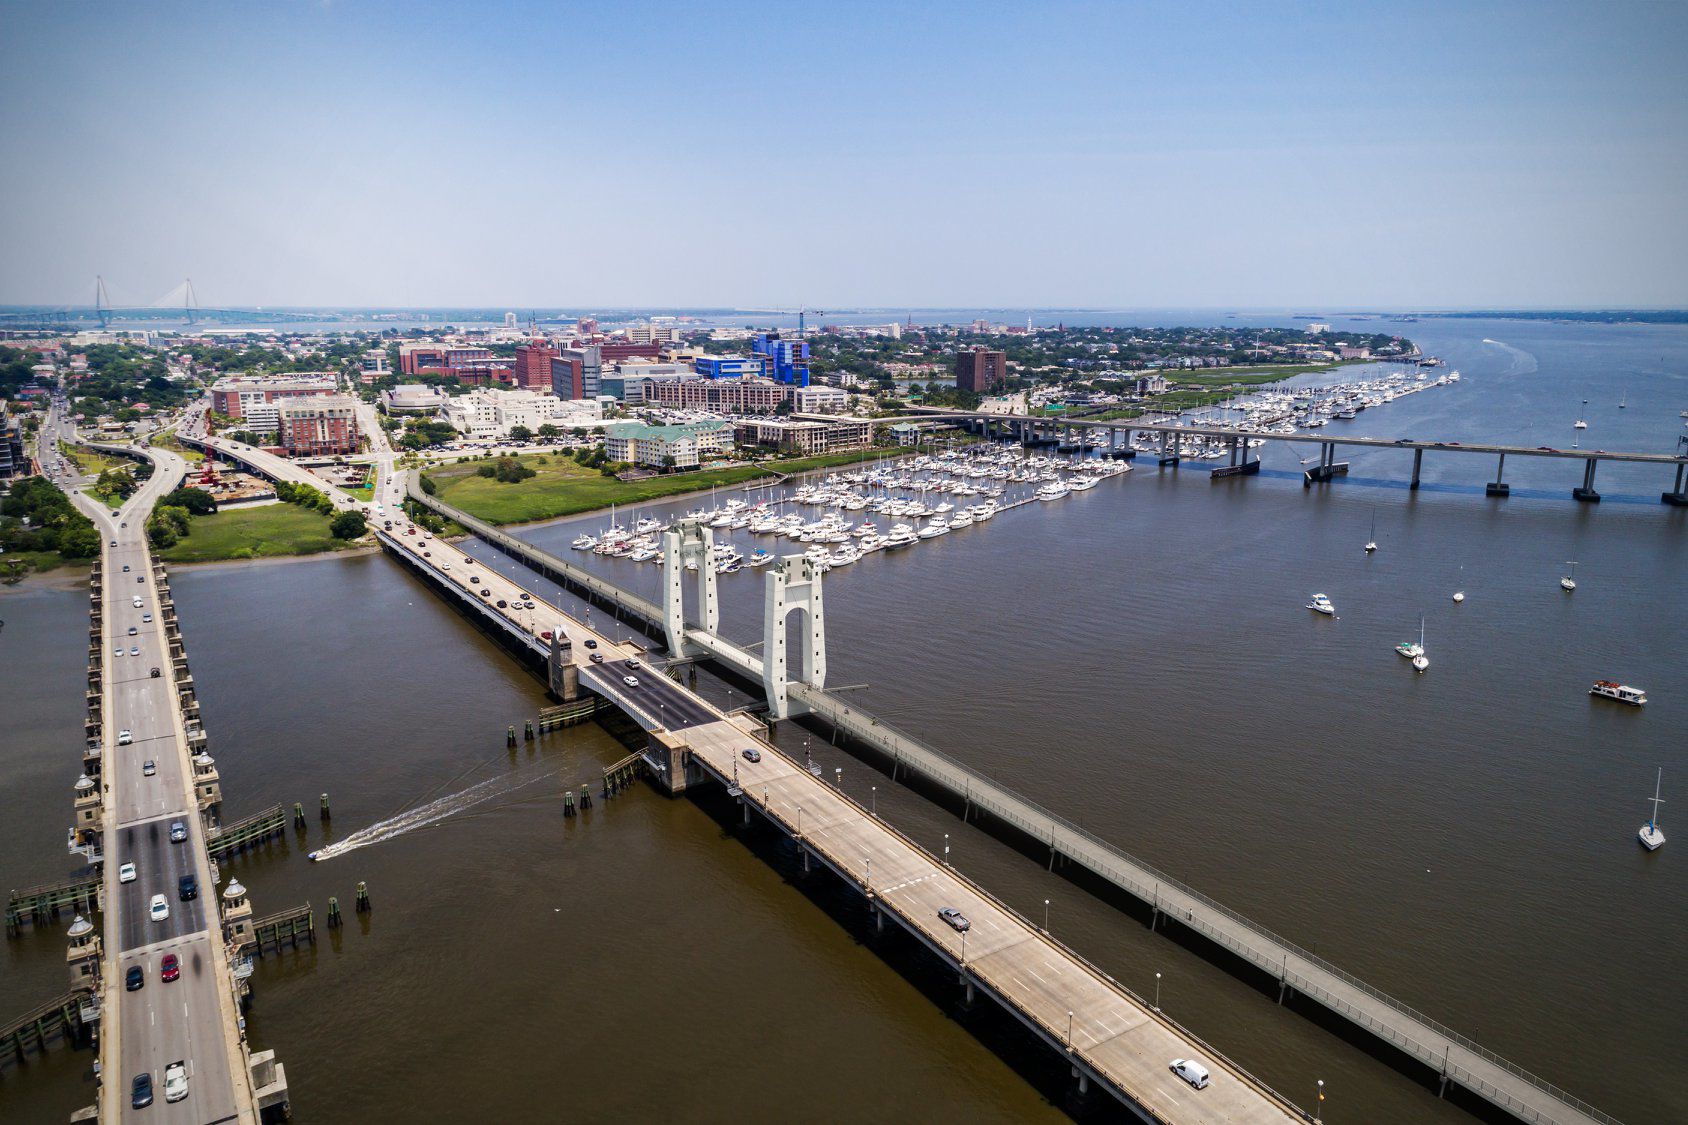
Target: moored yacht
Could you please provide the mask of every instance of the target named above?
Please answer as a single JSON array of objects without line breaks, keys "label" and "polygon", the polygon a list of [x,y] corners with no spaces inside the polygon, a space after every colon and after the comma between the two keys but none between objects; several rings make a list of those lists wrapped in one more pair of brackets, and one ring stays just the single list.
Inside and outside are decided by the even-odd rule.
[{"label": "moored yacht", "polygon": [[1640,828],[1638,835],[1639,842],[1650,851],[1657,850],[1665,841],[1665,837],[1657,822],[1659,804],[1664,803],[1659,795],[1662,782],[1662,767],[1656,777],[1655,797],[1649,800],[1653,806],[1653,814],[1649,821]]},{"label": "moored yacht", "polygon": [[1315,593],[1311,596],[1311,600],[1306,608],[1325,615],[1334,616],[1335,612],[1334,607],[1328,596],[1322,593]]}]

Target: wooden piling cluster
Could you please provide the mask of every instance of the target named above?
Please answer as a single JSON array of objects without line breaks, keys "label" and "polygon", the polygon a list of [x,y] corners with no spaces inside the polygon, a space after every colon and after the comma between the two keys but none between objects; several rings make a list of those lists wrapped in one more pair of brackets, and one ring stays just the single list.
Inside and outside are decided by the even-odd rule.
[{"label": "wooden piling cluster", "polygon": [[56,920],[60,911],[68,909],[75,913],[92,914],[97,907],[101,879],[96,875],[86,875],[21,890],[11,890],[5,914],[7,937],[18,937],[24,925],[38,925],[48,920]]}]

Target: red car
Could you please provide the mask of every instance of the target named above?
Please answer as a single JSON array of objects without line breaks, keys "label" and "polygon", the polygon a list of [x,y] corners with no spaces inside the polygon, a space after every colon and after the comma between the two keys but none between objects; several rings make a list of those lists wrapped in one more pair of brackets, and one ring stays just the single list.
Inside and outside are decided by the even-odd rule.
[{"label": "red car", "polygon": [[165,954],[161,964],[161,980],[166,983],[173,982],[179,978],[180,972],[180,965],[178,956],[174,954]]}]

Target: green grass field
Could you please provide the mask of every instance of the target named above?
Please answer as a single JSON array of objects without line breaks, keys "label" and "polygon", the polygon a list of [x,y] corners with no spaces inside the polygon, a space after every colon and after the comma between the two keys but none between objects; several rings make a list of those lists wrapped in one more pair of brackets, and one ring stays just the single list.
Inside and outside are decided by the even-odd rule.
[{"label": "green grass field", "polygon": [[349,544],[332,536],[329,530],[329,517],[293,504],[274,504],[248,508],[236,508],[192,519],[190,534],[171,547],[157,553],[168,562],[199,562],[311,554],[345,549]]},{"label": "green grass field", "polygon": [[595,470],[582,468],[568,457],[558,454],[519,458],[537,474],[521,483],[509,484],[476,475],[477,462],[467,462],[427,474],[442,501],[495,524],[534,522],[606,508],[611,504],[629,504],[716,487],[735,485],[781,473],[796,473],[839,466],[908,452],[904,450],[877,449],[753,465],[660,476],[628,483],[605,477]]}]

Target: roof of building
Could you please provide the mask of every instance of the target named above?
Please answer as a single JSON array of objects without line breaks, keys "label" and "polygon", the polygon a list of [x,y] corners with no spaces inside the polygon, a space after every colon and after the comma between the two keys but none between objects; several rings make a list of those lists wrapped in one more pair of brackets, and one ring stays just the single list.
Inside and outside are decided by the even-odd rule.
[{"label": "roof of building", "polygon": [[731,423],[723,420],[719,422],[698,422],[683,424],[656,426],[641,424],[626,424],[616,427],[611,436],[619,439],[640,440],[675,440],[707,434],[716,434],[722,430],[731,428]]}]

